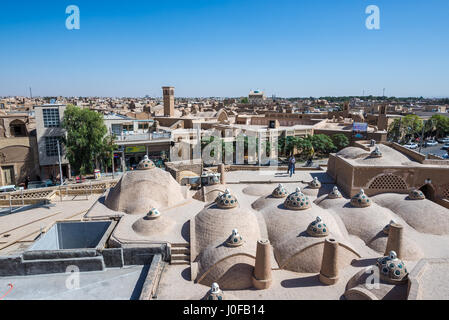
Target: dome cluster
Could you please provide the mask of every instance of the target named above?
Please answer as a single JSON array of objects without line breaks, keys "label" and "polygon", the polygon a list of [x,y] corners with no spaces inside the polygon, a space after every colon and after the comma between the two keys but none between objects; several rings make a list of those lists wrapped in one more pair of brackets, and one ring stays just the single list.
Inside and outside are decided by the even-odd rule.
[{"label": "dome cluster", "polygon": [[243,239],[243,238],[239,233],[237,229],[233,229],[232,232],[232,233],[228,239],[227,238],[226,244],[231,247],[237,247],[242,245],[246,242]]},{"label": "dome cluster", "polygon": [[408,273],[405,265],[403,261],[398,258],[395,251],[390,251],[389,255],[379,258],[376,263],[377,267],[379,268],[381,279],[391,283],[401,283],[407,280]]},{"label": "dome cluster", "polygon": [[301,192],[300,188],[296,188],[296,191],[288,196],[284,203],[285,207],[292,210],[305,210],[311,208],[311,202],[308,197]]},{"label": "dome cluster", "polygon": [[219,208],[224,209],[235,208],[238,204],[238,202],[235,196],[231,194],[230,190],[228,189],[226,189],[224,193],[222,193],[220,192],[215,202]]},{"label": "dome cluster", "polygon": [[310,182],[308,183],[309,187],[309,188],[313,189],[317,189],[321,188],[321,183],[318,179],[317,177],[313,177],[315,178]]},{"label": "dome cluster", "polygon": [[409,194],[409,198],[413,200],[424,200],[426,198],[423,192],[419,190],[412,190]]},{"label": "dome cluster", "polygon": [[373,158],[378,158],[382,157],[382,152],[380,151],[378,146],[376,146],[374,150],[371,152],[370,156]]},{"label": "dome cluster", "polygon": [[288,195],[287,191],[282,184],[279,184],[278,187],[275,188],[272,193],[272,196],[276,198],[283,198],[287,196]]},{"label": "dome cluster", "polygon": [[138,165],[137,169],[140,170],[148,170],[153,169],[155,168],[155,164],[149,159],[147,155],[145,155],[143,159],[142,159]]},{"label": "dome cluster", "polygon": [[152,220],[155,219],[159,218],[161,215],[161,214],[158,209],[154,208],[153,208],[151,209],[150,209],[145,218],[148,219]]},{"label": "dome cluster", "polygon": [[329,231],[327,226],[326,225],[322,220],[322,218],[318,216],[315,220],[310,223],[307,229],[307,232],[310,236],[315,237],[324,237],[329,235]]},{"label": "dome cluster", "polygon": [[218,284],[214,282],[211,287],[211,288],[208,293],[207,296],[206,300],[224,300],[224,296],[222,290],[220,289]]},{"label": "dome cluster", "polygon": [[370,206],[371,205],[371,201],[366,194],[365,194],[363,189],[360,189],[359,193],[358,193],[353,197],[351,199],[351,204],[352,206],[361,208]]},{"label": "dome cluster", "polygon": [[328,196],[330,199],[334,199],[341,198],[342,196],[341,192],[339,191],[337,186],[334,186],[332,191],[328,194]]}]

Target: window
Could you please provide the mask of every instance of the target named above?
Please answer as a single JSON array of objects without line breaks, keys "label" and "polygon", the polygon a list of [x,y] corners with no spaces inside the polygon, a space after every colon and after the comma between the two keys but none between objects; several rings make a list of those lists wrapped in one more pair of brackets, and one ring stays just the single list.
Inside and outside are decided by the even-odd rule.
[{"label": "window", "polygon": [[52,108],[50,109],[43,109],[43,113],[44,127],[49,128],[54,127],[58,127],[60,126],[60,122],[59,109]]},{"label": "window", "polygon": [[[45,137],[45,144],[46,154],[49,158],[50,157],[58,156],[58,141],[62,140],[61,139],[61,137]],[[63,154],[62,147],[61,143],[60,145],[61,151],[61,155]]]},{"label": "window", "polygon": [[149,124],[147,123],[139,123],[138,125],[138,129],[145,130],[149,128]]}]

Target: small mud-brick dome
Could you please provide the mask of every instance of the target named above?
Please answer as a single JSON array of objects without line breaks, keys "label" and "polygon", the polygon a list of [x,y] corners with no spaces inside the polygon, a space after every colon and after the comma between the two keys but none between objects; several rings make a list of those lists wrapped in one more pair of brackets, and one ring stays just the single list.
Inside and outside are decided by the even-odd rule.
[{"label": "small mud-brick dome", "polygon": [[330,199],[334,199],[341,198],[342,196],[341,192],[339,191],[337,186],[334,186],[332,191],[328,194],[328,196]]},{"label": "small mud-brick dome", "polygon": [[287,197],[288,194],[287,191],[282,184],[280,184],[273,190],[272,195],[273,197],[278,198],[283,198]]},{"label": "small mud-brick dome", "polygon": [[229,189],[226,189],[224,193],[220,193],[217,198],[216,201],[217,206],[222,209],[235,208],[238,204],[238,202],[234,195],[232,195]]},{"label": "small mud-brick dome", "polygon": [[307,196],[302,193],[300,188],[296,188],[296,191],[288,196],[284,203],[284,206],[289,209],[294,210],[305,210],[311,208],[311,202]]},{"label": "small mud-brick dome", "polygon": [[137,169],[140,170],[148,170],[153,169],[155,168],[155,164],[149,159],[147,155],[145,155],[143,159],[142,159],[138,165]]},{"label": "small mud-brick dome", "polygon": [[310,236],[315,237],[325,237],[329,235],[329,230],[325,223],[323,222],[322,218],[318,216],[315,220],[310,223],[307,229],[307,232]]},{"label": "small mud-brick dome", "polygon": [[382,257],[377,260],[376,264],[379,269],[381,279],[387,282],[392,283],[403,283],[407,281],[408,273],[407,269],[403,261],[398,258],[395,251],[390,251],[389,255]]},{"label": "small mud-brick dome", "polygon": [[351,204],[352,206],[361,208],[370,206],[371,205],[371,201],[366,194],[365,194],[363,189],[360,189],[359,193],[356,194],[351,200]]}]

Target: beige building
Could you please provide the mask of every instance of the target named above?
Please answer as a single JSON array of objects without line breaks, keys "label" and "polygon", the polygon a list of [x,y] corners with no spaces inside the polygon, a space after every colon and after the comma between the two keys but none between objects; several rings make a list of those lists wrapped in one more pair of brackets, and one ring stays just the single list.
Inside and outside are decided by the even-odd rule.
[{"label": "beige building", "polygon": [[39,173],[39,169],[36,139],[34,127],[35,123],[32,123],[28,113],[11,113],[9,114],[0,115],[0,185],[19,185],[23,184],[28,176],[30,180],[35,180]]},{"label": "beige building", "polygon": [[334,179],[336,184],[349,196],[353,196],[363,188],[368,196],[384,193],[408,193],[415,188],[421,190],[427,198],[449,208],[449,161],[438,159],[428,159],[422,154],[393,143],[384,142],[378,145],[381,156],[377,157],[373,156],[374,147],[369,146],[368,143],[359,143],[355,146],[346,148],[335,154],[330,154],[327,173]]},{"label": "beige building", "polygon": [[66,107],[66,105],[58,104],[46,104],[48,105],[35,106],[36,132],[37,146],[38,144],[39,163],[41,167],[41,180],[58,177],[59,173],[58,143],[61,156],[62,170],[64,178],[65,177],[71,178],[70,165],[65,155],[64,149],[60,143],[62,137],[66,134],[61,125]]}]

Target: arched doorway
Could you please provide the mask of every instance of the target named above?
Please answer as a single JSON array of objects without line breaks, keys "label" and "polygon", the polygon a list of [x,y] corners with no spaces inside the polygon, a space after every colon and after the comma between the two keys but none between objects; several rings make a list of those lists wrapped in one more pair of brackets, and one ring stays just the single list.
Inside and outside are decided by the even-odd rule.
[{"label": "arched doorway", "polygon": [[20,120],[15,120],[11,122],[9,126],[10,128],[10,133],[11,137],[26,137],[27,135],[27,131],[25,123]]},{"label": "arched doorway", "polygon": [[419,191],[420,189],[428,200],[434,201],[435,197],[435,191],[434,187],[430,184],[426,184],[419,189]]}]

